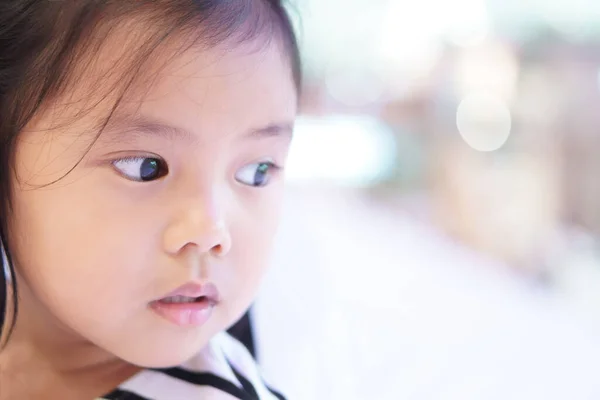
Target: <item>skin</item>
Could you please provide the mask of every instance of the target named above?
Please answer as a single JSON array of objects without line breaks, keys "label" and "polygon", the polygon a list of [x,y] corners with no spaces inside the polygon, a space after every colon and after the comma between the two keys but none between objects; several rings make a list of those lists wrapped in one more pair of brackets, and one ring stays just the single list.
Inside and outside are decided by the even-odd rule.
[{"label": "skin", "polygon": [[[282,172],[271,168],[265,175],[267,186],[253,187],[253,178],[261,162],[270,162],[284,166],[291,137],[291,125],[296,113],[296,94],[289,66],[276,43],[256,49],[248,45],[218,49],[189,50],[161,71],[147,92],[126,98],[114,119],[86,154],[96,134],[90,130],[115,102],[101,102],[82,117],[65,119],[86,97],[85,85],[74,85],[68,101],[54,103],[45,114],[36,117],[18,139],[15,164],[16,175],[13,185],[14,211],[8,219],[20,295],[20,311],[13,336],[0,356],[0,399],[54,398],[69,399],[92,398],[106,393],[143,367],[163,367],[177,365],[193,356],[216,334],[234,323],[249,306],[259,287],[276,229],[283,191]],[[150,310],[149,304],[191,280],[201,283],[210,282],[217,286],[221,299],[207,323],[200,327],[177,326]],[[154,181],[140,182],[131,179],[147,156],[165,161],[168,172]],[[201,263],[198,276],[190,266],[195,258]],[[176,128],[167,132],[156,128],[157,123]],[[125,157],[135,157],[131,162],[119,161]]]}]

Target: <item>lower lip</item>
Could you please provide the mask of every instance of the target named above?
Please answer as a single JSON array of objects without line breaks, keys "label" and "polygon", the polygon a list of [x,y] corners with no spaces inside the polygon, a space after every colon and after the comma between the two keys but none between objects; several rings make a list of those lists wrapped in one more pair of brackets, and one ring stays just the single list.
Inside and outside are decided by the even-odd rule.
[{"label": "lower lip", "polygon": [[192,303],[167,303],[156,301],[150,303],[150,307],[155,313],[178,326],[187,327],[196,327],[204,325],[207,322],[211,315],[215,304],[211,301],[207,300],[203,300]]}]

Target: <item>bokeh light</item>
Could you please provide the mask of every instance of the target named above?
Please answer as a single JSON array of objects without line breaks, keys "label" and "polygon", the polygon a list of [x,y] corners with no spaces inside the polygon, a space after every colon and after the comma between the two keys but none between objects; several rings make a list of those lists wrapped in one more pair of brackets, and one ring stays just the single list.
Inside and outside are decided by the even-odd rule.
[{"label": "bokeh light", "polygon": [[395,162],[396,148],[393,134],[387,127],[375,118],[368,116],[330,116],[325,118],[313,117],[302,117],[298,119],[294,132],[294,138],[287,163],[286,172],[287,179],[292,182],[305,181],[327,181],[344,186],[363,187],[382,179],[390,172]]},{"label": "bokeh light", "polygon": [[460,134],[466,143],[474,149],[480,151],[488,152],[497,150],[503,146],[509,137],[511,129],[511,114],[505,103],[501,100],[495,97],[489,95],[476,93],[469,95],[461,101],[458,107],[456,117],[456,123]]}]

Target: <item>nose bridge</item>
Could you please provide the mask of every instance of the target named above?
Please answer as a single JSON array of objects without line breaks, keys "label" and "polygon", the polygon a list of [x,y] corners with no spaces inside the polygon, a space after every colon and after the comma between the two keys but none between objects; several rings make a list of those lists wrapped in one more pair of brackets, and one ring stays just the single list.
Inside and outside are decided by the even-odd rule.
[{"label": "nose bridge", "polygon": [[178,253],[188,246],[196,247],[200,252],[226,252],[230,246],[230,241],[225,212],[223,198],[217,185],[196,186],[191,185],[182,190],[183,195],[175,200],[175,212],[165,232],[165,249],[171,253]]},{"label": "nose bridge", "polygon": [[217,191],[213,188],[209,188],[202,190],[197,190],[182,201],[184,219],[185,217],[192,223],[204,225],[207,227],[215,225],[221,224],[223,218],[218,199]]}]

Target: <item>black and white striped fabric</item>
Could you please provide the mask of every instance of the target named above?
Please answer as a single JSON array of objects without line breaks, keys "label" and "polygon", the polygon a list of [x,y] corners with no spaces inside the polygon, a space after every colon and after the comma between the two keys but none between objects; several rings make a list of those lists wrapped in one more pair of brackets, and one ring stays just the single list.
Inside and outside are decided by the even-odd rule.
[{"label": "black and white striped fabric", "polygon": [[254,360],[246,348],[238,341],[225,332],[214,337],[204,349],[190,360],[178,367],[162,369],[147,369],[142,371],[123,383],[114,391],[97,400],[191,400],[195,399],[210,400],[286,400],[282,395],[269,387],[264,381]]}]

